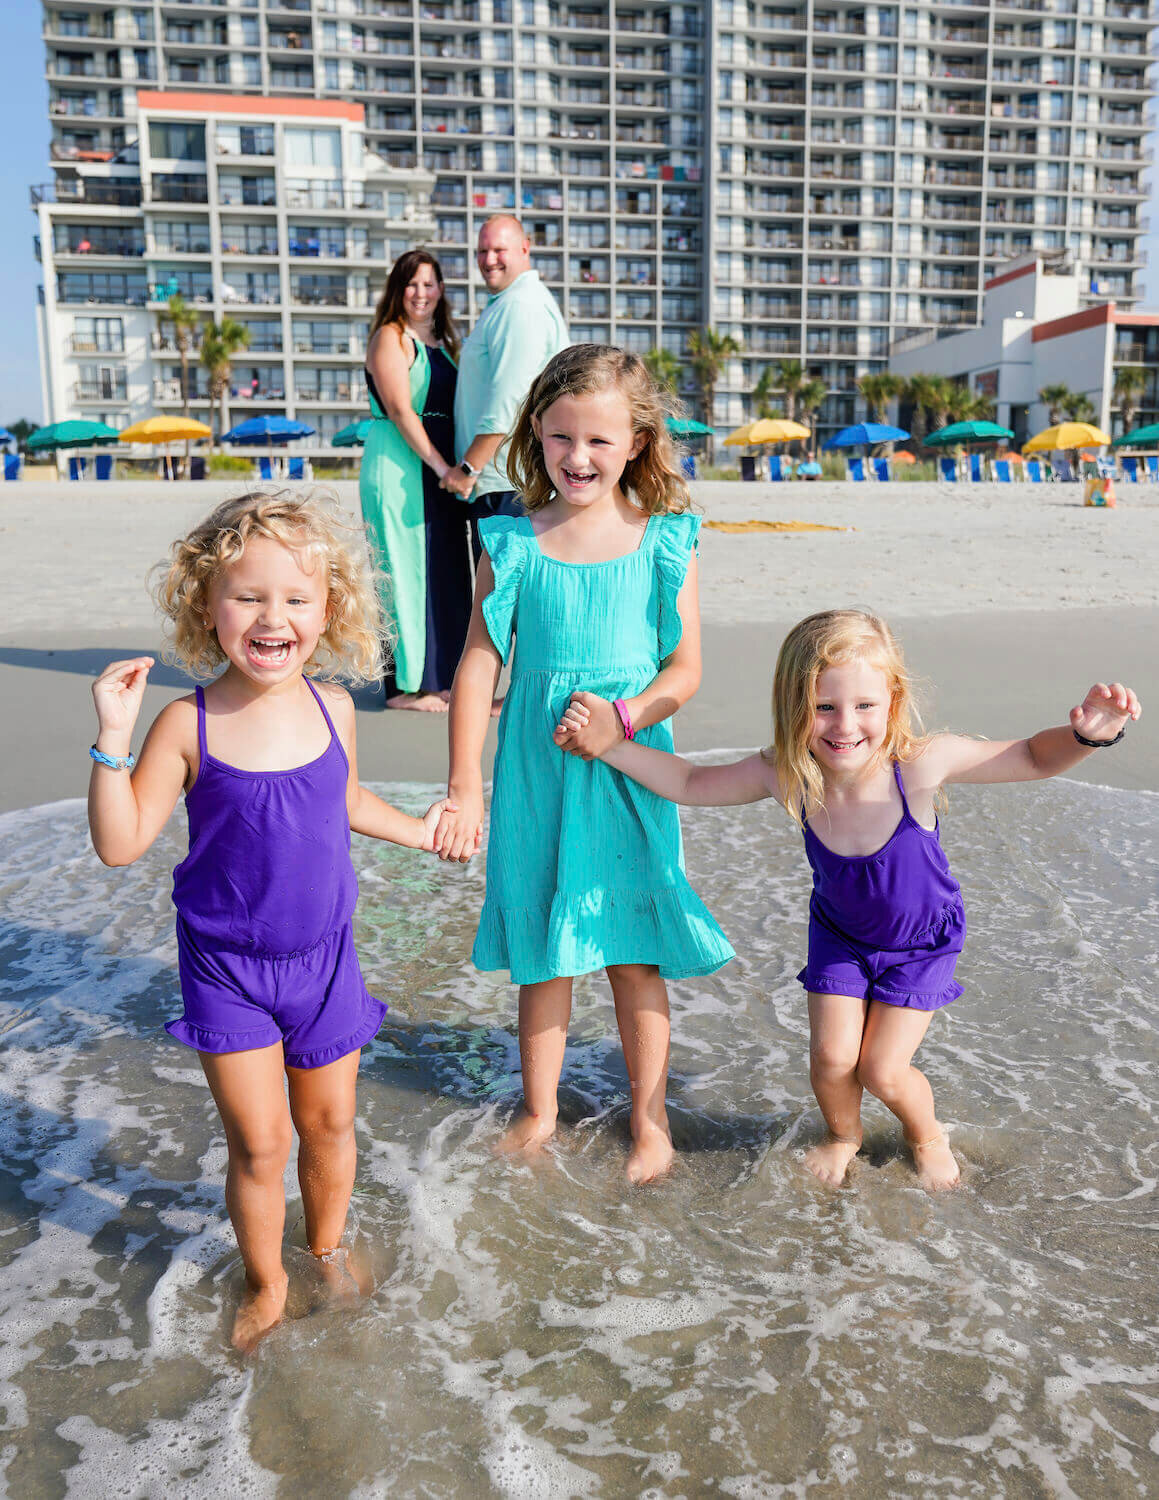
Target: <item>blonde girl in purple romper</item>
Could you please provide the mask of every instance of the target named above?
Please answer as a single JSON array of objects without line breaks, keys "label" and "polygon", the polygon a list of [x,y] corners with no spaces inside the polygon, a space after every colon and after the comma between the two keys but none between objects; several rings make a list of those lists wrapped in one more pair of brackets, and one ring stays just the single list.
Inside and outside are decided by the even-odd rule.
[{"label": "blonde girl in purple romper", "polygon": [[[696,766],[656,750],[622,741],[603,756],[608,763],[674,803],[735,806],[773,797],[802,828],[813,878],[807,963],[798,977],[809,994],[811,1082],[829,1133],[805,1158],[809,1169],[825,1183],[840,1184],[861,1143],[861,1097],[866,1088],[898,1117],[923,1187],[932,1192],[955,1185],[960,1170],[935,1114],[930,1083],[911,1062],[935,1012],[963,993],[953,974],[966,931],[961,895],[941,845],[934,801],[943,784],[1016,782],[1056,776],[1121,738],[1126,721],[1140,717],[1139,699],[1121,683],[1095,684],[1065,724],[1021,740],[987,741],[944,733],[921,738],[915,731],[910,683],[899,646],[884,622],[858,610],[814,614],[789,631],[777,659],[773,693],[773,747],[730,765]],[[594,704],[590,694],[578,693],[560,724],[563,732],[581,728]]]},{"label": "blonde girl in purple romper", "polygon": [[444,802],[417,819],[386,805],[357,782],[354,703],[332,677],[373,681],[381,672],[379,595],[367,540],[326,496],[273,492],[228,500],[174,547],[157,596],[175,631],[174,655],[189,671],[213,679],[165,707],[150,728],[136,765],[129,749],[153,657],[111,663],[92,687],[99,723],[89,795],[89,820],[95,850],[106,865],[129,865],[151,847],[184,791],[189,822],[189,853],[173,876],[183,1014],[165,1029],[197,1051],[222,1120],[228,1147],[226,1201],[245,1268],[245,1284],[231,1336],[246,1353],[281,1320],[288,1290],[281,1249],[285,1210],[283,1176],[295,1127],[307,1242],[327,1279],[339,1286],[351,1276],[340,1244],[355,1174],[355,1086],[361,1047],[375,1036],[386,1008],[363,983],[351,931],[358,886],[350,855],[350,831],[429,851]]}]

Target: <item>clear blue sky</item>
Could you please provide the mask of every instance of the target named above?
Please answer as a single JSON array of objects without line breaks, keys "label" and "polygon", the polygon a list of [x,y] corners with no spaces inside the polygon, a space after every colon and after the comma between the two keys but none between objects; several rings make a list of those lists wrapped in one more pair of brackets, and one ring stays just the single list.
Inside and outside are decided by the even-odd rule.
[{"label": "clear blue sky", "polygon": [[[41,7],[33,0],[14,0],[5,7],[5,46],[7,57],[0,99],[0,205],[0,285],[4,290],[4,356],[0,363],[0,425],[23,416],[38,421],[42,418],[35,313],[41,269],[33,257],[32,239],[36,228],[27,193],[31,184],[52,180],[48,161],[47,86],[44,80],[44,51],[41,34]],[[1144,296],[1149,305],[1159,301],[1159,200],[1152,182],[1151,229],[1144,242],[1151,261],[1144,275]]]}]

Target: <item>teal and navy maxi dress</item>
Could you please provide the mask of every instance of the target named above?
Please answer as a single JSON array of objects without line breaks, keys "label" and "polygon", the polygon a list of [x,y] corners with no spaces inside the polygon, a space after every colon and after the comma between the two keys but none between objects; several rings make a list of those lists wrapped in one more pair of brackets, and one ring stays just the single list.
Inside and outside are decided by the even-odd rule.
[{"label": "teal and navy maxi dress", "polygon": [[[486,896],[472,958],[481,970],[509,969],[513,982],[524,984],[585,973],[614,964],[654,964],[668,979],[708,974],[735,956],[727,939],[686,879],[677,807],[598,761],[586,761],[558,749],[551,736],[574,691],[585,690],[610,699],[635,695],[653,679],[683,634],[676,601],[697,539],[700,519],[689,515],[651,516],[637,551],[604,563],[566,564],[543,554],[528,518],[499,516],[480,521],[480,535],[496,580],[481,609],[492,641],[504,661],[511,657],[511,678],[499,725],[488,838]],[[639,730],[640,743],[672,750],[670,721]]]}]

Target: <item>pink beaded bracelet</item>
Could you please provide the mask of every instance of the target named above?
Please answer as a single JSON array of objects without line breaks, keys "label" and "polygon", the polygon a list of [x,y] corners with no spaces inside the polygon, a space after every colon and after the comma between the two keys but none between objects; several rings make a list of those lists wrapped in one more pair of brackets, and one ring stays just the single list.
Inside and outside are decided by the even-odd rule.
[{"label": "pink beaded bracelet", "polygon": [[614,706],[622,724],[626,741],[634,741],[634,730],[631,718],[625,702],[621,697],[614,701]]}]

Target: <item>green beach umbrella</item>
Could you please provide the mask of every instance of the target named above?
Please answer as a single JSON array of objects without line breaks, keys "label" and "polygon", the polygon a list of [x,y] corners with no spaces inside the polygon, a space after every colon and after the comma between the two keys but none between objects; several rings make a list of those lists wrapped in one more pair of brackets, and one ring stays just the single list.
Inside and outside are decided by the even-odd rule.
[{"label": "green beach umbrella", "polygon": [[1013,431],[990,421],[971,420],[955,423],[936,430],[925,437],[924,441],[927,446],[948,445],[958,443],[976,443],[995,442],[1012,439],[1014,435]]},{"label": "green beach umbrella", "polygon": [[1159,424],[1150,424],[1118,436],[1113,441],[1112,446],[1116,447],[1127,446],[1150,446],[1159,444]]},{"label": "green beach umbrella", "polygon": [[331,445],[336,447],[355,446],[361,446],[365,444],[371,428],[373,419],[366,418],[340,429],[331,439]]},{"label": "green beach umbrella", "polygon": [[710,435],[714,429],[704,423],[691,419],[668,417],[665,422],[669,432],[675,437],[685,437],[705,435]]},{"label": "green beach umbrella", "polygon": [[119,437],[118,431],[104,423],[88,420],[68,420],[41,427],[29,438],[25,446],[27,451],[52,451],[63,448],[88,446],[116,442]]}]

